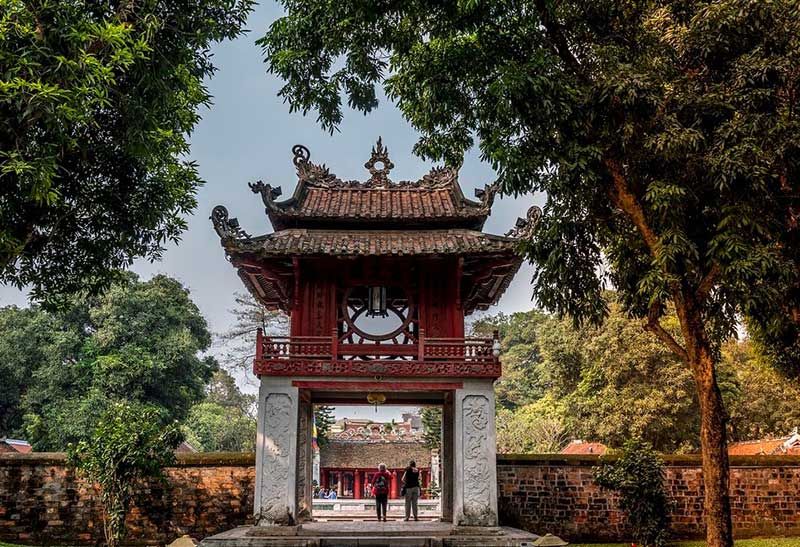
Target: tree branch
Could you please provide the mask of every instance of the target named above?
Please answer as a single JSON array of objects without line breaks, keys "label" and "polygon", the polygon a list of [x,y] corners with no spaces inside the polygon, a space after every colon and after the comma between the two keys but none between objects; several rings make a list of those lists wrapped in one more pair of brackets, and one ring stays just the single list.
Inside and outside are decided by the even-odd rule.
[{"label": "tree branch", "polygon": [[556,53],[569,68],[578,76],[583,78],[583,68],[571,51],[568,43],[563,33],[560,25],[554,18],[547,5],[546,0],[536,0],[535,4],[542,24],[551,43]]},{"label": "tree branch", "polygon": [[687,350],[681,346],[669,332],[660,324],[659,319],[661,315],[662,306],[660,301],[656,301],[651,304],[648,313],[647,323],[644,326],[644,330],[651,332],[663,342],[674,353],[685,363],[689,364],[689,356]]},{"label": "tree branch", "polygon": [[696,291],[696,298],[699,300],[704,300],[712,290],[721,271],[718,263],[714,263],[709,271],[702,279]]},{"label": "tree branch", "polygon": [[639,231],[652,255],[655,255],[660,243],[659,239],[648,223],[645,216],[644,210],[636,197],[631,191],[624,176],[622,167],[616,159],[608,158],[604,158],[603,163],[608,170],[613,180],[613,186],[611,190],[611,198],[615,205],[627,214],[627,215]]}]

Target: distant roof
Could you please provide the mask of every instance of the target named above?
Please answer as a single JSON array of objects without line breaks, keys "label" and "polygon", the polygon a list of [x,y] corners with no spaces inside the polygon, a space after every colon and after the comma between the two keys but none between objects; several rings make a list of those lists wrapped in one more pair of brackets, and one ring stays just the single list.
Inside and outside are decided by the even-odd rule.
[{"label": "distant roof", "polygon": [[586,455],[591,454],[602,455],[606,453],[608,449],[608,447],[602,443],[596,442],[588,442],[577,440],[578,441],[573,441],[564,448],[561,452],[563,454],[573,454]]},{"label": "distant roof", "polygon": [[404,469],[413,458],[419,468],[429,468],[431,463],[431,450],[419,442],[407,442],[377,443],[333,440],[320,447],[320,467],[352,469],[359,468],[377,468],[378,464],[385,463],[389,469]]},{"label": "distant roof", "polygon": [[730,456],[767,455],[800,455],[800,434],[796,431],[791,435],[773,439],[764,439],[729,443],[728,448],[728,452]]},{"label": "distant roof", "polygon": [[5,444],[9,448],[19,453],[30,453],[32,449],[31,445],[27,441],[16,439],[5,438],[0,440],[0,444]]},{"label": "distant roof", "polygon": [[480,230],[490,212],[496,189],[493,184],[476,191],[479,201],[470,200],[464,196],[459,183],[457,170],[446,167],[434,168],[420,180],[393,182],[388,175],[394,166],[388,155],[388,150],[379,139],[365,167],[370,171],[370,178],[365,181],[342,181],[325,166],[311,163],[308,148],[297,144],[293,149],[298,181],[293,195],[285,201],[275,201],[282,193],[281,189],[259,181],[250,185],[253,191],[260,194],[268,215],[276,231],[292,227],[356,227],[375,226],[383,228],[399,225],[404,228],[411,226],[422,227],[446,226]]}]

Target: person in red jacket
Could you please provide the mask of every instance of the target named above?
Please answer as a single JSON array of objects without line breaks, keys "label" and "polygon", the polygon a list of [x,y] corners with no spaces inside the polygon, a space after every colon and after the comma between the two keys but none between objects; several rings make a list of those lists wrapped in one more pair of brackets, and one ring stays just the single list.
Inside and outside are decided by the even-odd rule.
[{"label": "person in red jacket", "polygon": [[375,498],[378,521],[386,522],[386,517],[388,505],[388,498],[391,476],[385,464],[381,463],[378,467],[378,473],[374,476],[372,492]]}]

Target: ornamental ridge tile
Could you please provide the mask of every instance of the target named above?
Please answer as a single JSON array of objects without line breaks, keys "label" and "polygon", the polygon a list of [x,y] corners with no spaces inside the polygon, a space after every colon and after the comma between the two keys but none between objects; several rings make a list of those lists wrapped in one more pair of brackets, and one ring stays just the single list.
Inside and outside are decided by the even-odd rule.
[{"label": "ornamental ridge tile", "polygon": [[311,163],[309,150],[300,144],[293,147],[293,162],[297,169],[298,183],[292,196],[284,201],[275,201],[282,191],[260,181],[250,184],[252,191],[260,194],[275,230],[291,227],[315,226],[353,222],[371,226],[387,226],[400,221],[410,221],[420,226],[434,225],[461,228],[481,229],[491,210],[497,187],[494,183],[476,191],[477,201],[465,198],[458,182],[458,170],[448,167],[437,167],[417,181],[393,181],[388,176],[394,165],[389,158],[388,150],[379,138],[373,149],[371,158],[365,165],[370,172],[370,178],[365,181],[344,181],[331,172],[327,166]]}]

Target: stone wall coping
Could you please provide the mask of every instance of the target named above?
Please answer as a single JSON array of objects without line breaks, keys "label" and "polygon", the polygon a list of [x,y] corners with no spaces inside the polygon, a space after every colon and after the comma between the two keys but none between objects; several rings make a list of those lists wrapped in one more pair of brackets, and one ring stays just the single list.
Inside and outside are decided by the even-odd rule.
[{"label": "stone wall coping", "polygon": [[[169,467],[247,467],[255,465],[255,453],[216,452],[214,453],[182,453],[176,454],[176,463]],[[16,453],[0,453],[0,467],[35,465],[66,465],[67,454],[63,452],[35,452],[26,454]]]},{"label": "stone wall coping", "polygon": [[[602,455],[567,454],[497,454],[497,465],[536,466],[554,465],[563,466],[596,466],[602,463],[615,461],[619,457],[612,454]],[[731,468],[750,467],[800,467],[800,455],[760,455],[758,456],[733,456],[729,458]],[[660,456],[667,467],[702,467],[702,456],[698,454],[681,455],[669,454]]]},{"label": "stone wall coping", "polygon": [[[601,463],[614,461],[617,457],[613,455],[535,454],[497,454],[497,465],[541,466],[548,465],[571,466],[595,466]],[[253,466],[255,462],[255,453],[221,452],[212,453],[181,453],[176,455],[176,463],[169,467],[210,467],[214,466],[241,467]],[[0,467],[31,465],[66,465],[66,452],[36,452],[26,454],[14,453],[0,453]],[[765,455],[763,456],[730,456],[730,464],[731,468],[744,467],[800,467],[800,455]],[[701,455],[691,455],[662,455],[662,459],[667,467],[702,467]]]}]

